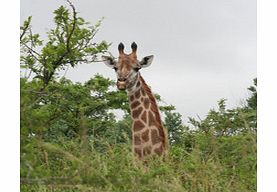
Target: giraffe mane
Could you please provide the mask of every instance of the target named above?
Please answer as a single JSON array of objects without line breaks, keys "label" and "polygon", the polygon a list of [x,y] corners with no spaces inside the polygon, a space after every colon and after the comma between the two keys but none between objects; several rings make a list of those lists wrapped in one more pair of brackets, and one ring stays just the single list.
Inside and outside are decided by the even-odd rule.
[{"label": "giraffe mane", "polygon": [[162,136],[163,138],[163,143],[166,150],[168,147],[168,142],[166,138],[167,138],[167,132],[162,123],[160,114],[155,97],[154,97],[152,92],[150,88],[146,83],[142,76],[140,76],[140,79],[142,83],[142,86],[145,92],[148,96],[150,101],[151,107],[152,112],[155,114],[155,118],[159,126],[158,125],[159,132],[163,134]]}]

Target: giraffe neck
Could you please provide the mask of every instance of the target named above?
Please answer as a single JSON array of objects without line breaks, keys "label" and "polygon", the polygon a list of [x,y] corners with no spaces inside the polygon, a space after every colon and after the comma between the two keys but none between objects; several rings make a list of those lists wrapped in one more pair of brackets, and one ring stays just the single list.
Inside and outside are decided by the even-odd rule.
[{"label": "giraffe neck", "polygon": [[138,80],[132,90],[128,92],[129,103],[133,122],[132,123],[132,136],[133,152],[140,158],[144,158],[145,156],[157,154],[157,155],[161,155],[166,152],[168,142],[167,139],[167,135],[165,129],[162,124],[158,107],[155,99],[149,87],[141,76],[139,76]]}]

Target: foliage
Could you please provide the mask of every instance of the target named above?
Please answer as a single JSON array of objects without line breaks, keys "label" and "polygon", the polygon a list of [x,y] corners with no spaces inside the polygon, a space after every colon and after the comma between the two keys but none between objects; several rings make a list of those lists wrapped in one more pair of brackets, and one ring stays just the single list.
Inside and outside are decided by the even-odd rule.
[{"label": "foliage", "polygon": [[[126,108],[127,98],[124,92],[110,91],[115,82],[97,75],[84,84],[74,83],[63,78],[59,81],[52,81],[44,91],[40,103],[33,105],[36,93],[41,85],[36,78],[31,81],[21,78],[21,191],[49,191],[53,190],[58,191],[256,191],[256,128],[248,105],[240,108],[232,109],[226,109],[225,100],[220,100],[218,110],[212,109],[204,120],[197,121],[191,117],[192,126],[182,124],[180,113],[176,113],[173,106],[162,106],[165,117],[165,124],[168,130],[171,143],[170,152],[164,161],[157,157],[145,164],[140,163],[133,157],[130,147],[130,117]],[[121,120],[116,119],[111,109],[120,109],[126,113]]]},{"label": "foliage", "polygon": [[[183,123],[181,116],[172,105],[161,105],[165,127],[167,127],[170,144],[169,154],[164,158],[155,157],[145,163],[139,162],[133,155],[131,151],[131,121],[126,93],[121,91],[114,91],[115,82],[98,74],[84,83],[75,83],[67,79],[54,74],[60,69],[69,65],[73,67],[83,59],[93,58],[107,48],[96,48],[98,44],[88,44],[85,48],[81,48],[82,41],[92,40],[92,33],[85,28],[86,22],[78,17],[72,4],[70,4],[73,11],[73,18],[65,7],[61,7],[54,12],[56,26],[54,30],[50,30],[47,43],[43,44],[38,35],[32,35],[30,28],[30,17],[22,26],[21,42],[22,48],[21,66],[35,74],[37,78],[20,77],[20,115],[21,167],[20,171],[22,191],[142,191],[189,191],[193,192],[218,191],[222,192],[245,191],[256,191],[256,168],[257,96],[256,88],[258,80],[254,79],[254,85],[249,88],[251,94],[244,106],[228,109],[224,98],[219,101],[217,109],[211,109],[203,120],[191,118],[188,125]],[[123,112],[123,118],[116,118],[116,109]],[[156,97],[159,102],[162,98],[156,93]],[[44,45],[40,50],[34,47]],[[60,57],[60,63],[56,64]]]},{"label": "foliage", "polygon": [[21,68],[24,68],[35,74],[35,78],[39,78],[43,81],[43,85],[45,88],[54,77],[57,71],[66,69],[68,66],[74,67],[80,63],[90,63],[96,61],[98,53],[105,53],[110,45],[105,41],[98,43],[93,42],[95,36],[99,29],[101,22],[101,20],[97,22],[94,26],[90,26],[83,18],[79,17],[72,3],[68,1],[69,4],[72,10],[72,13],[62,5],[54,12],[54,28],[47,32],[48,36],[48,41],[44,43],[40,38],[39,34],[33,34],[31,24],[31,16],[24,22],[21,28],[20,42],[21,46]]}]

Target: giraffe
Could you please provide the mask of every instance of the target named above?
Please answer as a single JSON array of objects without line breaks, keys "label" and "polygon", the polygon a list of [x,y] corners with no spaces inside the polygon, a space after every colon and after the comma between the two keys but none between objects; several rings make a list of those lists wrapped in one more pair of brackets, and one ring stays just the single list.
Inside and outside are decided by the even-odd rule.
[{"label": "giraffe", "polygon": [[124,54],[124,46],[121,42],[118,46],[119,55],[118,59],[108,56],[102,56],[104,63],[115,70],[117,77],[117,88],[120,90],[126,90],[128,97],[132,120],[132,150],[135,155],[140,159],[144,159],[147,157],[155,155],[163,155],[167,152],[168,148],[168,143],[167,132],[162,123],[159,110],[154,96],[151,90],[141,75],[139,71],[142,68],[148,67],[152,62],[154,56],[152,55],[144,57],[141,61],[137,60],[137,45],[134,41],[131,45],[132,53],[128,54]]}]

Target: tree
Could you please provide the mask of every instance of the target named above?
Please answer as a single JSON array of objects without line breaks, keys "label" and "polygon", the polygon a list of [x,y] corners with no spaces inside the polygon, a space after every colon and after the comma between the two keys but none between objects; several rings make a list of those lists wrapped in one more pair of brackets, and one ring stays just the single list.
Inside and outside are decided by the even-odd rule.
[{"label": "tree", "polygon": [[33,34],[31,24],[31,16],[26,20],[21,28],[20,40],[21,50],[21,67],[29,70],[30,74],[33,73],[35,74],[34,78],[38,78],[43,82],[41,90],[43,90],[55,76],[57,72],[70,66],[73,67],[81,63],[89,63],[97,61],[97,57],[99,53],[105,53],[107,50],[110,44],[105,41],[101,41],[100,43],[93,42],[94,38],[98,31],[102,20],[98,21],[94,26],[90,26],[83,18],[79,17],[72,3],[68,0],[67,1],[71,9],[71,13],[68,9],[63,6],[54,11],[54,21],[55,27],[47,32],[48,36],[48,40],[44,43],[40,38],[39,34]]},{"label": "tree", "polygon": [[218,110],[212,109],[208,112],[207,117],[203,120],[198,121],[193,118],[189,118],[191,124],[197,129],[206,133],[210,132],[218,136],[235,135],[248,132],[256,132],[257,126],[257,93],[256,89],[257,83],[256,77],[253,81],[254,85],[249,87],[248,89],[251,93],[250,97],[246,99],[246,105],[241,107],[237,107],[233,109],[226,109],[226,99],[222,99],[218,101]]},{"label": "tree", "polygon": [[187,131],[188,127],[184,126],[182,121],[182,117],[180,113],[176,112],[175,111],[175,107],[171,105],[167,105],[169,106],[162,106],[160,107],[162,112],[165,114],[164,124],[168,131],[168,135],[171,146],[173,144],[178,144],[182,143],[184,138],[183,137],[185,132]]}]

